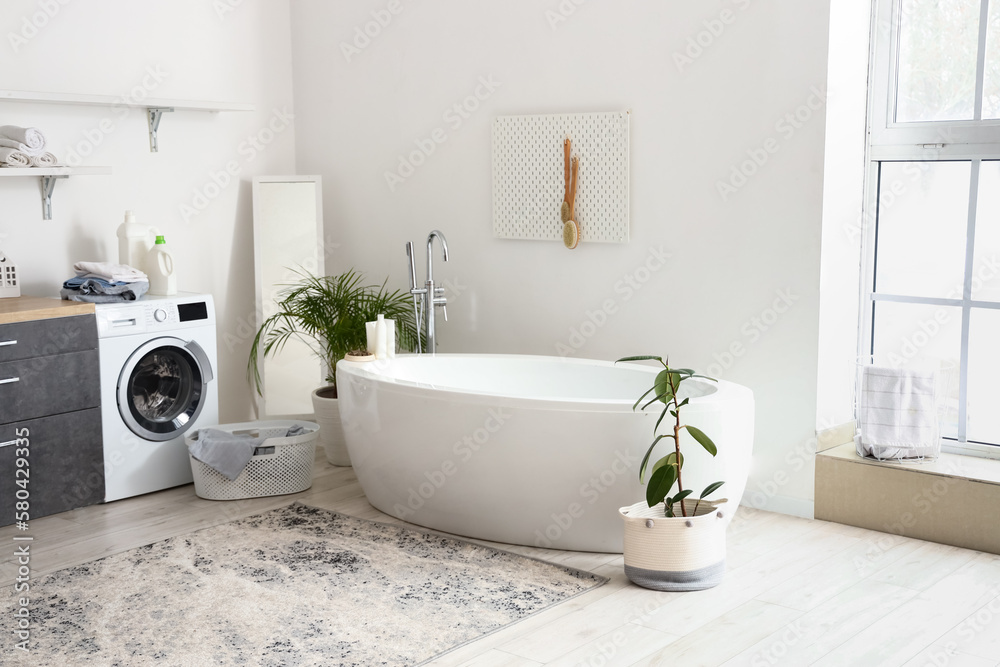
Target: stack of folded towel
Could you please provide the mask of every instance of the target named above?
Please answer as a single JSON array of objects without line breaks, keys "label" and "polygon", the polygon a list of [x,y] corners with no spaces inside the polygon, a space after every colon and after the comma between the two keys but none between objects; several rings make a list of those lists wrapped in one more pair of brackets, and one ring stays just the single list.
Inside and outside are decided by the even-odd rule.
[{"label": "stack of folded towel", "polygon": [[127,265],[95,262],[79,262],[74,265],[76,276],[64,282],[61,295],[64,300],[98,303],[112,303],[139,300],[149,289],[148,277],[144,273]]},{"label": "stack of folded towel", "polygon": [[59,166],[58,160],[52,153],[45,151],[46,140],[43,134],[36,128],[25,128],[17,126],[7,125],[0,127],[0,166],[5,167],[23,168],[32,167],[50,167]]}]

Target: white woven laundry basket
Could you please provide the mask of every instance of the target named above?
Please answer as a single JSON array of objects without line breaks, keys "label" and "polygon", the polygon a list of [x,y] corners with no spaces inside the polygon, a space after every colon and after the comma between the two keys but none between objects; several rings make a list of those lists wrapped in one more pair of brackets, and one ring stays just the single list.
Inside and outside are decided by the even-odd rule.
[{"label": "white woven laundry basket", "polygon": [[[232,500],[289,494],[303,491],[311,487],[315,458],[315,449],[320,426],[312,422],[287,420],[276,420],[214,426],[210,428],[236,434],[245,434],[266,439],[256,448],[253,456],[237,479],[231,480],[202,462],[190,456],[196,494],[201,498],[215,500]],[[295,426],[300,426],[307,431],[299,436],[284,437],[288,430]],[[197,436],[198,430],[184,436],[189,448]]]},{"label": "white woven laundry basket", "polygon": [[663,503],[650,508],[645,501],[619,509],[624,521],[624,553],[625,573],[632,582],[647,588],[664,591],[693,591],[714,587],[720,583],[725,572],[726,544],[725,505],[701,501],[697,516],[693,516],[696,500],[683,500],[688,517],[665,517]]}]

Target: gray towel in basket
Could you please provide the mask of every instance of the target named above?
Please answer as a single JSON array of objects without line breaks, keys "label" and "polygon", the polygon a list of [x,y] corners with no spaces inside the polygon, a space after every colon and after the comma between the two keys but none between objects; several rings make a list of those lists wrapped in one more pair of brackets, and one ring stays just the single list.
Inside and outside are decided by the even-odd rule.
[{"label": "gray towel in basket", "polygon": [[[257,448],[268,438],[254,437],[248,434],[236,434],[216,429],[205,428],[199,431],[192,440],[189,450],[193,457],[233,481],[237,479],[254,455]],[[284,437],[293,437],[305,434],[307,430],[298,424],[288,429]]]}]

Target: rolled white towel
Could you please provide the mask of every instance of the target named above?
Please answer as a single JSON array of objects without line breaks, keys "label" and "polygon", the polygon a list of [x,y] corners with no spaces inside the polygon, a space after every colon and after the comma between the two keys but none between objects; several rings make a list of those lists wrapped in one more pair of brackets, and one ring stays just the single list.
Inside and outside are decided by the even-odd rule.
[{"label": "rolled white towel", "polygon": [[29,155],[31,166],[41,168],[54,167],[59,166],[59,162],[55,155],[50,152],[43,152],[37,155]]},{"label": "rolled white towel", "polygon": [[36,128],[27,128],[10,125],[0,126],[0,138],[4,138],[16,142],[24,146],[6,146],[18,148],[24,152],[33,153],[44,149],[46,142],[44,135]]},{"label": "rolled white towel", "polygon": [[149,282],[146,274],[128,265],[102,262],[78,262],[73,266],[78,276],[98,277],[113,282]]},{"label": "rolled white towel", "polygon": [[16,168],[31,167],[31,162],[29,156],[15,149],[7,147],[0,147],[0,163],[4,163],[7,167],[18,167]]}]

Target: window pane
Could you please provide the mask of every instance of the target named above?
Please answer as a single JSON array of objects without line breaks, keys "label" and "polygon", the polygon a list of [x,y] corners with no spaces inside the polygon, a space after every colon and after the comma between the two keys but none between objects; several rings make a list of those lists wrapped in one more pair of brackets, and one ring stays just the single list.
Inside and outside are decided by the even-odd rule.
[{"label": "window pane", "polygon": [[942,437],[957,438],[959,371],[962,317],[960,308],[886,302],[877,302],[875,306],[873,341],[873,358],[876,365],[898,368],[916,367],[921,368],[930,367],[940,369],[943,375],[945,413],[941,427]]},{"label": "window pane", "polygon": [[898,122],[972,119],[974,115],[980,0],[907,0],[902,3],[897,81],[897,103],[896,118]]},{"label": "window pane", "polygon": [[878,293],[943,298],[961,298],[964,281],[970,170],[970,162],[882,162],[879,190],[876,289]]},{"label": "window pane", "polygon": [[990,301],[1000,301],[1000,162],[993,161],[981,163],[973,272],[972,295],[973,300]]},{"label": "window pane", "polygon": [[987,35],[987,44],[985,66],[983,110],[982,119],[993,119],[1000,118],[1000,1],[994,0],[990,3]]},{"label": "window pane", "polygon": [[973,309],[971,313],[969,348],[968,393],[968,425],[967,440],[1000,445],[1000,386],[997,382],[997,378],[1000,373],[1000,348],[996,345],[1000,337],[1000,311],[994,310]]}]

